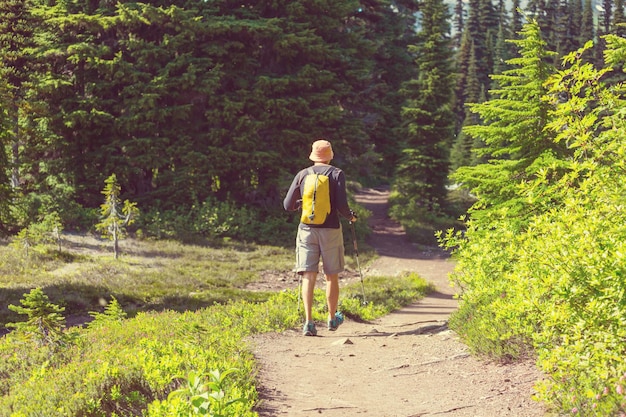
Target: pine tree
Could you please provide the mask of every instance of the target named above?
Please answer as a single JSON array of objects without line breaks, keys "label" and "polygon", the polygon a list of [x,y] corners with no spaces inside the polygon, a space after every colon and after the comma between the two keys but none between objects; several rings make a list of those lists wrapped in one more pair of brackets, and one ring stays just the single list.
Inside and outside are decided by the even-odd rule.
[{"label": "pine tree", "polygon": [[[368,43],[361,45],[367,49],[359,54],[361,58],[369,58],[372,62],[366,66],[369,72],[364,83],[358,86],[356,96],[358,105],[346,109],[363,120],[364,127],[371,143],[370,148],[361,150],[355,148],[350,150],[360,154],[359,159],[353,158],[356,163],[354,171],[362,178],[372,177],[372,173],[387,178],[391,177],[401,153],[402,145],[402,138],[398,136],[397,127],[401,122],[402,98],[398,92],[402,83],[415,77],[416,73],[412,55],[408,52],[408,45],[415,43],[415,15],[419,5],[414,1],[405,1],[399,2],[380,1],[368,3],[361,3],[354,16],[350,18],[347,30],[352,34],[357,35]],[[354,30],[353,26],[360,26],[360,33]]]},{"label": "pine tree", "polygon": [[602,0],[602,12],[599,17],[599,26],[602,32],[606,34],[610,33],[612,25],[613,19],[613,0]]},{"label": "pine tree", "polygon": [[103,237],[108,238],[113,241],[114,255],[117,260],[119,256],[119,241],[123,239],[126,235],[126,227],[134,222],[139,212],[135,203],[126,200],[122,203],[120,198],[121,188],[117,181],[117,175],[113,174],[105,180],[105,187],[101,193],[105,196],[105,200],[101,207],[101,211],[102,221],[96,225],[96,229],[102,233]]},{"label": "pine tree", "polygon": [[462,124],[465,118],[465,103],[467,98],[466,93],[466,89],[468,81],[468,74],[471,61],[473,56],[472,48],[472,42],[469,30],[467,28],[463,31],[460,48],[456,51],[456,70],[457,74],[456,78],[454,100],[455,98],[454,109],[458,127]]},{"label": "pine tree", "polygon": [[616,35],[622,37],[626,36],[626,18],[624,14],[624,0],[616,0],[615,4],[615,8],[613,16],[613,21],[611,27],[611,33]]},{"label": "pine tree", "polygon": [[418,44],[413,47],[419,72],[418,78],[407,83],[403,87],[407,100],[403,113],[406,128],[406,143],[403,157],[398,165],[394,182],[394,188],[404,200],[398,204],[408,204],[409,210],[422,208],[435,213],[443,206],[446,195],[446,185],[449,166],[449,151],[452,141],[454,126],[451,107],[453,74],[452,65],[452,55],[450,45],[447,5],[441,0],[429,0],[422,3],[420,29],[418,36]]},{"label": "pine tree", "polygon": [[557,65],[560,58],[573,50],[574,46],[574,36],[571,32],[572,27],[571,22],[572,17],[570,13],[569,4],[567,0],[562,0],[559,5],[559,11],[557,19],[555,23],[555,40],[554,49],[557,53],[555,65]]},{"label": "pine tree", "polygon": [[10,97],[8,84],[4,78],[0,75],[0,235],[8,234],[8,226],[10,215],[10,211],[12,196],[12,190],[9,178],[7,174],[10,170],[9,160],[6,151],[11,141],[11,126],[9,114],[7,110],[10,106],[11,101]]},{"label": "pine tree", "polygon": [[32,61],[27,51],[33,44],[33,28],[37,26],[37,20],[32,15],[27,0],[0,0],[0,7],[0,51],[3,63],[0,67],[0,78],[3,84],[2,99],[3,110],[5,118],[3,137],[10,145],[11,185],[14,190],[21,186],[21,177],[19,169],[20,163],[20,149],[24,142],[24,133],[21,126],[20,117],[25,105],[26,90],[25,85],[29,78],[32,70]]},{"label": "pine tree", "polygon": [[7,307],[11,310],[28,317],[27,321],[15,323],[9,323],[6,327],[14,327],[19,334],[32,341],[39,347],[52,345],[53,348],[63,344],[67,341],[68,337],[63,331],[65,326],[65,319],[62,314],[66,308],[51,303],[48,297],[41,288],[34,288],[29,293],[25,294],[20,306],[10,305]]},{"label": "pine tree", "polygon": [[454,26],[453,26],[455,34],[453,40],[453,46],[456,48],[460,48],[462,40],[465,26],[465,14],[466,14],[463,0],[457,0],[455,4],[454,13]]},{"label": "pine tree", "polygon": [[512,35],[511,39],[517,39],[522,29],[523,23],[522,8],[521,10],[520,0],[513,0],[512,7],[511,29]]},{"label": "pine tree", "polygon": [[555,69],[546,61],[555,54],[546,50],[546,44],[541,38],[540,28],[534,19],[524,26],[521,39],[513,41],[520,49],[520,57],[513,58],[508,62],[513,68],[492,77],[497,80],[500,87],[492,92],[493,98],[483,103],[470,105],[470,111],[480,116],[483,124],[467,126],[463,131],[472,137],[482,139],[486,145],[478,154],[490,161],[476,166],[459,168],[453,176],[457,180],[479,197],[481,205],[493,208],[507,208],[512,216],[527,212],[524,206],[524,199],[518,196],[517,185],[529,178],[545,163],[550,163],[561,154],[562,149],[553,142],[551,133],[547,132],[545,128],[549,120],[549,106],[542,98],[546,92],[545,81]]},{"label": "pine tree", "polygon": [[581,45],[585,44],[587,41],[595,39],[592,2],[591,0],[583,0],[583,4],[581,21],[580,42]]}]

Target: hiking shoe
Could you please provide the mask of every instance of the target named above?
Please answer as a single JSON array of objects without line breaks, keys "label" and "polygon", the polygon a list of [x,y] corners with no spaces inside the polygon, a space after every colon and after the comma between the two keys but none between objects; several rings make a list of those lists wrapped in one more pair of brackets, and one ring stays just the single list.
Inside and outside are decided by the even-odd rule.
[{"label": "hiking shoe", "polygon": [[344,320],[344,315],[340,312],[336,312],[334,318],[330,320],[328,320],[328,330],[333,331],[337,330],[338,326],[342,324]]},{"label": "hiking shoe", "polygon": [[303,336],[315,336],[317,335],[317,331],[314,322],[308,322],[304,324],[303,329]]}]

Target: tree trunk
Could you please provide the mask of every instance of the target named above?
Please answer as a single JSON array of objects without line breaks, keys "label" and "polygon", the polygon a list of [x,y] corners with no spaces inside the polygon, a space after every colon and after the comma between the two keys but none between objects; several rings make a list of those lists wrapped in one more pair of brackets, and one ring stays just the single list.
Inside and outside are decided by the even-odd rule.
[{"label": "tree trunk", "polygon": [[13,130],[14,136],[12,142],[11,164],[12,168],[11,179],[11,185],[14,190],[18,188],[20,183],[19,174],[19,137],[20,133],[19,128],[19,107],[16,101],[13,104]]},{"label": "tree trunk", "polygon": [[114,227],[113,230],[114,251],[114,255],[115,259],[118,259],[119,248],[118,237],[118,232],[117,227]]}]

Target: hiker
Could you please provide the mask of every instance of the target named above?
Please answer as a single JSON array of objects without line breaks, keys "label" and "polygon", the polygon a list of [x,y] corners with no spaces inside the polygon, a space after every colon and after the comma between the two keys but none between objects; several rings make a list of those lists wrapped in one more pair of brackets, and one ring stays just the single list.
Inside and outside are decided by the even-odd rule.
[{"label": "hiker", "polygon": [[344,246],[342,230],[339,215],[354,223],[358,219],[348,205],[346,190],[345,176],[342,170],[329,164],[334,156],[331,143],[322,139],[314,142],[309,159],[314,162],[313,166],[301,170],[294,178],[284,200],[284,207],[288,212],[302,209],[302,213],[296,239],[296,271],[302,278],[302,295],[305,313],[305,322],[303,328],[303,336],[315,336],[317,332],[312,316],[314,290],[321,257],[326,283],[326,294],[328,309],[328,330],[335,331],[344,319],[342,313],[337,311],[339,295],[339,273],[344,270]]}]

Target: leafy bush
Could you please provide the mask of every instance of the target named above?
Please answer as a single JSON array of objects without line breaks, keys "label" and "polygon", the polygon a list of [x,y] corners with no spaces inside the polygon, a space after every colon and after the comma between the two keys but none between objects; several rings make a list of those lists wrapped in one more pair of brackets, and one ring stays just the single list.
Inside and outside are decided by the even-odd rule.
[{"label": "leafy bush", "polygon": [[[184,241],[194,241],[201,238],[213,241],[223,239],[230,239],[245,242],[283,246],[290,246],[294,241],[299,218],[292,213],[288,213],[283,210],[265,210],[247,206],[241,206],[231,201],[220,201],[214,198],[210,198],[186,211],[170,211],[162,212],[157,210],[149,211],[137,222],[141,235],[147,237],[180,239]],[[369,213],[355,202],[351,202],[351,206],[357,213],[360,219],[356,224],[357,234],[361,237],[368,233],[367,220]]]},{"label": "leafy bush", "polygon": [[41,222],[31,224],[27,227],[21,230],[13,240],[12,246],[19,249],[23,247],[28,257],[31,249],[39,251],[45,249],[45,246],[51,244],[57,244],[60,252],[61,249],[60,236],[63,229],[60,217],[55,211],[46,215]]},{"label": "leafy bush", "polygon": [[[580,60],[584,49],[564,59],[570,66],[550,79],[548,95],[544,98],[554,106],[548,128],[555,132],[555,140],[566,143],[571,151],[571,157],[538,170],[533,180],[517,185],[518,201],[524,201],[527,207],[523,223],[504,205],[484,210],[485,204],[475,207],[465,233],[449,231],[443,239],[447,246],[456,248],[457,268],[452,277],[462,291],[460,309],[452,317],[451,324],[477,352],[514,358],[533,351],[548,378],[538,385],[539,398],[567,413],[589,416],[616,416],[626,414],[626,366],[623,359],[626,349],[626,213],[623,206],[626,193],[626,104],[621,86],[609,87],[600,82],[608,69],[598,70]],[[626,40],[608,36],[607,60],[623,63],[626,49]]]},{"label": "leafy bush", "polygon": [[162,212],[157,210],[147,212],[138,223],[141,234],[160,238],[171,238],[192,241],[202,238],[212,240],[227,238],[242,241],[272,244],[284,244],[286,237],[290,237],[296,226],[291,224],[289,215],[283,211],[268,212],[244,206],[239,206],[229,201],[219,201],[213,198],[209,198],[201,204],[183,212],[171,211]]}]

